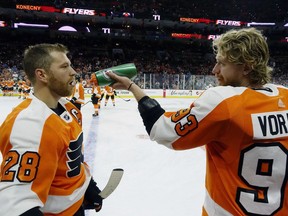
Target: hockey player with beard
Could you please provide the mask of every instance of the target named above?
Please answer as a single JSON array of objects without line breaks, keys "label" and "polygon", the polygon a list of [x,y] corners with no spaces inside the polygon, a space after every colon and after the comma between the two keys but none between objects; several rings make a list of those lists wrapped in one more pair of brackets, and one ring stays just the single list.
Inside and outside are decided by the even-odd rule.
[{"label": "hockey player with beard", "polygon": [[0,170],[0,201],[1,205],[0,216],[41,216],[45,215],[72,216],[84,216],[84,208],[90,208],[100,211],[102,207],[102,198],[99,194],[100,190],[91,176],[88,165],[84,162],[83,147],[82,113],[70,102],[64,98],[70,96],[76,84],[75,78],[76,74],[67,55],[68,50],[63,44],[38,44],[25,49],[23,67],[33,87],[34,93],[14,108],[4,121],[0,128],[0,148],[3,159]]}]

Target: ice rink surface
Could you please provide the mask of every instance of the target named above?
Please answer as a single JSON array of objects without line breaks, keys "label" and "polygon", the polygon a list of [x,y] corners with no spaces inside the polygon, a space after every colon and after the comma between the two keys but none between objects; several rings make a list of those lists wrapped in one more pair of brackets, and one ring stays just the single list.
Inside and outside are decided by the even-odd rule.
[{"label": "ice rink surface", "polygon": [[[84,157],[90,167],[94,177],[100,189],[104,187],[107,182],[113,168],[124,168],[124,175],[117,189],[104,201],[102,210],[97,213],[93,210],[86,211],[86,216],[201,216],[201,212],[205,193],[204,181],[205,169],[205,151],[201,148],[183,151],[176,151],[169,149],[150,140],[143,125],[142,120],[137,109],[137,102],[132,97],[129,103],[116,96],[116,105],[114,108],[110,100],[106,107],[103,100],[98,117],[92,117],[93,107],[90,102],[82,108],[84,139]],[[168,111],[172,111],[188,107],[193,99],[160,98],[162,99],[157,99],[161,106]],[[16,97],[0,97],[0,123],[2,123],[12,108],[22,101]]]}]

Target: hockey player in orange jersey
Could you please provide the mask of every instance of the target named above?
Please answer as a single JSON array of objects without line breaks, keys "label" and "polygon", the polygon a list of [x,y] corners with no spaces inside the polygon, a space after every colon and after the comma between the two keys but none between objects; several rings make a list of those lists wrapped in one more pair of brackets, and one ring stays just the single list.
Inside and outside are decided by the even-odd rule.
[{"label": "hockey player in orange jersey", "polygon": [[80,110],[81,110],[82,103],[83,105],[85,102],[84,88],[81,82],[80,76],[78,75],[76,75],[76,84],[74,88],[73,89],[73,90],[70,101],[71,102]]},{"label": "hockey player in orange jersey", "polygon": [[110,97],[111,99],[113,106],[115,106],[115,97],[116,93],[115,89],[114,89],[110,86],[106,86],[104,87],[105,91],[105,99],[104,106],[107,106],[107,104],[109,100]]},{"label": "hockey player in orange jersey", "polygon": [[135,84],[129,78],[118,76],[111,71],[106,74],[116,81],[112,86],[116,89],[127,89],[131,91],[138,102],[138,108],[151,140],[175,150],[184,150],[202,146],[206,146],[206,195],[203,207],[203,216],[238,216],[251,215],[266,216],[270,215],[279,216],[288,216],[288,210],[288,98],[288,88],[269,83],[272,69],[268,66],[269,56],[269,51],[267,43],[262,33],[254,28],[230,30],[213,41],[213,46],[216,56],[216,63],[212,71],[219,83],[219,87],[213,87],[208,89],[188,107],[172,112],[165,111],[156,100],[149,97]]},{"label": "hockey player in orange jersey", "polygon": [[24,80],[20,79],[17,83],[17,85],[19,96],[18,98],[21,99],[23,96],[24,98],[24,92],[23,94],[24,87],[23,86],[26,82]]},{"label": "hockey player in orange jersey", "polygon": [[102,88],[100,85],[100,88],[101,96],[98,102],[99,106],[99,110],[101,106],[101,103],[105,94],[105,90],[103,86]]},{"label": "hockey player in orange jersey", "polygon": [[83,161],[83,146],[82,115],[74,105],[64,98],[70,95],[76,83],[75,78],[76,73],[72,67],[67,55],[68,49],[60,44],[39,44],[25,49],[23,67],[34,89],[34,93],[13,109],[0,127],[0,148],[3,158],[0,171],[0,216],[38,216],[42,215],[75,216],[84,216],[84,209],[88,206],[99,212],[102,207],[102,200],[99,189],[91,176],[88,165]]},{"label": "hockey player in orange jersey", "polygon": [[102,97],[101,94],[102,94],[100,86],[98,84],[95,74],[92,74],[91,77],[90,82],[89,82],[92,86],[92,92],[91,99],[94,109],[94,114],[93,112],[92,116],[95,117],[99,115],[100,101]]},{"label": "hockey player in orange jersey", "polygon": [[94,116],[94,117],[99,115],[100,102],[101,96],[101,90],[100,86],[98,86],[95,84],[93,84],[92,87],[92,92],[91,99],[94,109],[94,113],[91,115]]},{"label": "hockey player in orange jersey", "polygon": [[21,98],[25,99],[28,98],[31,92],[31,82],[28,80],[26,80],[24,84],[22,86],[22,91],[23,97]]},{"label": "hockey player in orange jersey", "polygon": [[12,79],[8,79],[6,83],[7,89],[7,95],[9,96],[13,96],[14,91],[14,87],[15,83],[13,79],[11,78]]}]

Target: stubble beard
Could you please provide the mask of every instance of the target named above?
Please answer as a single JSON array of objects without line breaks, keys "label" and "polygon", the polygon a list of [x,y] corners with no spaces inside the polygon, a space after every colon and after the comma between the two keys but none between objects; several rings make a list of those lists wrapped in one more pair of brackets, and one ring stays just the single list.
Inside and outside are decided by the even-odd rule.
[{"label": "stubble beard", "polygon": [[51,77],[50,77],[48,86],[51,91],[58,95],[62,97],[66,97],[71,95],[72,94],[72,90],[73,88],[68,84],[60,81],[53,76]]}]

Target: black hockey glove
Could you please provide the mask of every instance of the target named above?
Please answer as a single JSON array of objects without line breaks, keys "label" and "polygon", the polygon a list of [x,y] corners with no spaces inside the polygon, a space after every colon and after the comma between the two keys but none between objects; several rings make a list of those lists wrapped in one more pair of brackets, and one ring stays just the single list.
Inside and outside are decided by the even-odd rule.
[{"label": "black hockey glove", "polygon": [[20,215],[21,216],[32,216],[30,215],[37,216],[43,216],[44,214],[40,211],[39,207],[35,207],[31,209]]},{"label": "black hockey glove", "polygon": [[84,202],[84,208],[87,209],[95,209],[97,213],[98,212],[101,210],[103,202],[103,198],[98,194],[102,191],[97,187],[97,183],[91,178],[89,185],[85,193]]},{"label": "black hockey glove", "polygon": [[117,94],[115,90],[114,91],[114,95],[117,96]]},{"label": "black hockey glove", "polygon": [[98,104],[98,101],[99,99],[95,93],[94,92],[91,96],[91,100],[93,104]]}]

